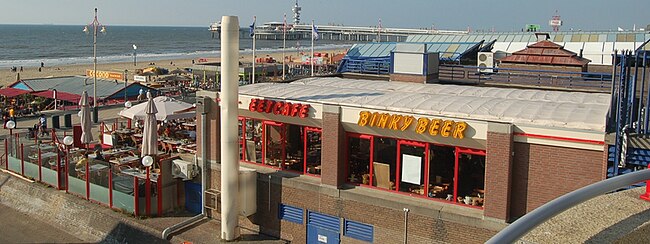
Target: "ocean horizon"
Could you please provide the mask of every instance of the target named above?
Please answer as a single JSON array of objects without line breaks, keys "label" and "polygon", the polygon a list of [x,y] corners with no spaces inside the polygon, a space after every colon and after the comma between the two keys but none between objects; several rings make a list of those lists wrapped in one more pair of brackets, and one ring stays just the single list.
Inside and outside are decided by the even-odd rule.
[{"label": "ocean horizon", "polygon": [[[177,59],[216,58],[220,55],[220,39],[213,37],[207,27],[149,26],[106,26],[107,33],[97,33],[97,59],[99,63],[110,63],[129,62],[133,61],[133,45],[137,46],[136,61],[151,61]],[[0,25],[0,67],[32,67],[39,66],[42,61],[47,66],[55,66],[81,64],[91,64],[93,60],[93,33],[83,33],[83,25],[59,25],[43,24],[41,25]],[[256,56],[266,53],[276,53],[282,51],[282,40],[256,40]],[[309,40],[287,41],[286,53],[308,52],[311,44]],[[350,47],[351,43],[336,41],[319,40],[315,44],[315,50]],[[240,53],[244,55],[252,53],[252,39],[240,39]]]}]

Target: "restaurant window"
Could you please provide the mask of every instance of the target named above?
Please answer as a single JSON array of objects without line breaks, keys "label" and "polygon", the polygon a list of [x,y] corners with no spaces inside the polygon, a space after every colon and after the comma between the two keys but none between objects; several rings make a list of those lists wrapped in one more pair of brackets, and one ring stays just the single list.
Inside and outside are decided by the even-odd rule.
[{"label": "restaurant window", "polygon": [[373,165],[373,186],[388,190],[393,190],[396,188],[396,184],[397,156],[397,140],[392,138],[379,137],[375,137],[374,142],[375,147]]},{"label": "restaurant window", "polygon": [[281,167],[285,157],[285,134],[284,127],[282,123],[277,123],[269,121],[264,121],[264,144],[265,146],[264,151],[265,158],[264,163],[269,166],[276,167]]},{"label": "restaurant window", "polygon": [[426,144],[422,143],[411,142],[400,140],[398,143],[398,161],[400,172],[398,175],[400,177],[398,191],[416,194],[419,195],[424,195],[426,188],[424,184],[425,180],[425,171],[427,166],[426,153]]},{"label": "restaurant window", "polygon": [[305,127],[305,131],[304,135],[306,136],[304,149],[305,148],[306,169],[306,173],[316,175],[321,175],[321,151],[322,133],[321,129]]},{"label": "restaurant window", "polygon": [[485,154],[481,152],[477,152],[472,150],[462,149],[458,149],[458,182],[457,201],[460,203],[475,206],[483,206],[484,200],[485,159]]},{"label": "restaurant window", "polygon": [[430,143],[429,164],[429,192],[428,197],[435,198],[444,199],[448,201],[453,201],[454,185],[455,156],[454,147],[434,145]]},{"label": "restaurant window", "polygon": [[[280,123],[271,121],[264,121],[242,117],[239,118],[240,151],[240,159],[245,162],[255,163],[303,174],[320,175],[321,158],[321,137],[322,133],[320,128],[305,127],[297,125]],[[241,139],[244,134],[246,139]]]},{"label": "restaurant window", "polygon": [[371,144],[372,136],[363,136],[351,134],[348,138],[348,162],[349,164],[347,177],[349,182],[354,183],[368,185],[370,184],[370,171],[371,153]]},{"label": "restaurant window", "polygon": [[286,145],[285,149],[286,155],[285,157],[286,159],[284,167],[287,170],[302,173],[304,172],[304,156],[303,152],[304,148],[304,131],[301,126],[288,124],[286,126]]},{"label": "restaurant window", "polygon": [[241,118],[245,120],[244,121],[245,127],[243,132],[246,136],[245,143],[241,145],[245,148],[244,161],[258,163],[262,164],[262,121],[253,119],[245,118]]},{"label": "restaurant window", "polygon": [[347,137],[347,182],[421,197],[458,204],[482,207],[484,203],[485,151],[397,139],[349,133]]}]

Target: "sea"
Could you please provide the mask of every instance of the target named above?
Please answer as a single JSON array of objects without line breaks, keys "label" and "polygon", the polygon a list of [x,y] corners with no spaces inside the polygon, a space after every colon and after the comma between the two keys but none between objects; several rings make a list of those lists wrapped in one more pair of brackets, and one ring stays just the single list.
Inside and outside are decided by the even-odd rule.
[{"label": "sea", "polygon": [[[132,62],[134,55],[133,44],[137,47],[135,55],[137,62],[177,59],[217,58],[220,54],[220,39],[205,27],[163,27],[141,26],[106,26],[106,33],[98,33],[97,40],[97,55],[98,63]],[[47,66],[53,66],[77,64],[91,64],[93,60],[93,35],[91,27],[89,33],[83,32],[84,26],[64,25],[0,25],[0,67],[30,67],[39,66],[42,62]],[[256,40],[256,56],[262,56],[266,53],[281,52],[283,44],[282,40]],[[310,51],[311,39],[286,41],[286,49],[287,55]],[[320,40],[315,42],[315,50],[350,47],[351,43],[327,40]],[[252,39],[246,38],[240,38],[240,54],[252,54]],[[242,28],[242,32],[247,32],[247,28]]]}]

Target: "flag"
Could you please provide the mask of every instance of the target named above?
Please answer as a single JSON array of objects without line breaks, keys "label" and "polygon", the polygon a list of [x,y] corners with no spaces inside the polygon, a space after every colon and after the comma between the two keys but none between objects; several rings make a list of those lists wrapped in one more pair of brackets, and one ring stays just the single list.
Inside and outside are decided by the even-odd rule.
[{"label": "flag", "polygon": [[624,31],[624,29],[620,27],[618,27],[618,31]]},{"label": "flag", "polygon": [[317,26],[313,25],[313,22],[312,25],[312,35],[314,40],[319,40],[319,35],[318,31]]},{"label": "flag", "polygon": [[255,15],[252,23],[249,27],[250,37],[254,37],[255,33],[255,26],[256,18]]}]

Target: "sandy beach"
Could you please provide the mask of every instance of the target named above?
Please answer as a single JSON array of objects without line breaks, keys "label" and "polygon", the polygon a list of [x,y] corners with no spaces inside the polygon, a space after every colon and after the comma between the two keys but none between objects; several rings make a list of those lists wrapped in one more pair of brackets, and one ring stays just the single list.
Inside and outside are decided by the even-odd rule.
[{"label": "sandy beach", "polygon": [[[11,72],[10,68],[6,68],[0,69],[0,86],[4,87],[16,81],[17,75],[20,75],[20,79],[28,79],[54,77],[80,75],[85,75],[86,69],[94,69],[92,64],[67,65],[57,66],[50,66],[45,62],[45,67],[41,69],[40,73],[38,67],[24,67],[22,73],[19,66],[17,72]],[[128,80],[133,81],[134,70],[155,66],[165,68],[171,70],[188,67],[192,66],[192,59],[175,59],[171,60],[145,61],[138,61],[135,67],[132,62],[114,63],[97,63],[97,71],[107,71],[122,72],[128,69]],[[257,52],[256,57],[264,57],[268,56],[272,57],[276,60],[281,60],[282,54],[281,52],[266,53],[262,52]],[[348,49],[337,48],[337,49],[320,50],[317,52],[334,54],[343,53]],[[243,55],[239,57],[241,62],[252,62],[252,55]],[[207,57],[208,62],[218,61],[220,57]],[[298,53],[294,52],[287,51],[286,56],[296,57]],[[150,65],[150,63],[155,63],[155,65]],[[199,61],[195,59],[194,62]]]}]

